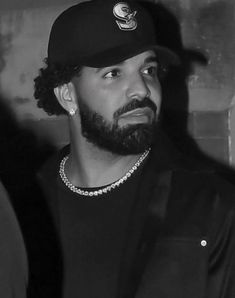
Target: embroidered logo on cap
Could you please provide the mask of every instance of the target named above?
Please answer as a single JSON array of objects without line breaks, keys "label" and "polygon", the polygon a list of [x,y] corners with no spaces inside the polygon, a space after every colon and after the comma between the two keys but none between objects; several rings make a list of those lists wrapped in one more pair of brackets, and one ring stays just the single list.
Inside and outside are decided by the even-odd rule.
[{"label": "embroidered logo on cap", "polygon": [[132,13],[131,9],[127,3],[123,2],[119,2],[114,6],[113,11],[114,16],[118,19],[116,22],[119,28],[122,30],[126,31],[135,30],[137,26],[137,21],[135,17],[135,16],[137,13],[137,11],[133,11]]}]

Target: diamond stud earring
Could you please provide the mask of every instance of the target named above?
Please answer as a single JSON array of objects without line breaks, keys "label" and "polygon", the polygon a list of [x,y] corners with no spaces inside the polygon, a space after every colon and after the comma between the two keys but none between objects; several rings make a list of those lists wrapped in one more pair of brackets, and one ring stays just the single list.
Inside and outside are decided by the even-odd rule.
[{"label": "diamond stud earring", "polygon": [[74,116],[75,115],[75,111],[72,107],[72,110],[71,108],[69,112],[70,116]]}]

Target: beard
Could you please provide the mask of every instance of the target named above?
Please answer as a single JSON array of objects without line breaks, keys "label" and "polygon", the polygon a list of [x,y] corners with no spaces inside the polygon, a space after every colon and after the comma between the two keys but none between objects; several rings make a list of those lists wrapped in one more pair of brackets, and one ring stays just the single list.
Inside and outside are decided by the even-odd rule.
[{"label": "beard", "polygon": [[149,99],[147,98],[141,101],[134,100],[116,111],[113,116],[114,120],[113,122],[106,121],[103,116],[92,110],[83,102],[79,102],[79,108],[81,123],[82,134],[87,140],[87,141],[100,148],[108,151],[114,154],[122,155],[137,154],[142,153],[152,145],[158,125],[155,117],[151,123],[129,124],[123,127],[118,126],[118,117],[123,114],[134,109],[148,107],[152,109],[155,116],[157,108],[155,104]]}]

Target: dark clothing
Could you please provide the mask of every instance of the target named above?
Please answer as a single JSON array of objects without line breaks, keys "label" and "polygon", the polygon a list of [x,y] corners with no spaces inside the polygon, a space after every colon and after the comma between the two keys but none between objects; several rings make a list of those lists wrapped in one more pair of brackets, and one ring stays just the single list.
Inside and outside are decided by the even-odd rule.
[{"label": "dark clothing", "polygon": [[[108,297],[129,298],[133,297],[142,298],[230,298],[235,297],[235,227],[234,216],[235,194],[234,188],[228,183],[218,178],[210,171],[202,171],[199,167],[186,162],[170,148],[169,144],[163,145],[163,139],[159,139],[144,166],[133,179],[133,183],[122,207],[117,205],[117,215],[111,208],[108,215],[102,214],[99,198],[74,198],[74,193],[67,197],[63,194],[70,192],[62,183],[58,174],[59,164],[64,152],[62,152],[44,167],[40,175],[40,180],[46,194],[54,220],[61,249],[63,279],[61,292],[65,293],[67,270],[70,266],[74,287],[78,285],[74,293],[60,296],[64,298],[81,297],[89,297],[85,294],[86,288],[78,286],[83,281],[88,286],[98,289],[97,283],[106,273],[116,269],[106,280],[111,276],[111,285],[118,288],[115,293]],[[104,256],[94,251],[94,256],[100,259],[90,260],[85,266],[85,271],[79,272],[79,268],[73,268],[73,259],[67,256],[81,253],[92,256],[92,246],[97,248],[97,244],[100,250],[103,247],[108,256]],[[83,280],[83,276],[92,266],[96,272],[89,286],[87,279]],[[99,292],[90,297],[103,297],[106,290],[111,289],[104,282]],[[111,230],[104,226],[105,222],[110,223],[114,215],[114,222],[113,232],[117,234],[117,238],[113,237]],[[92,239],[97,231],[106,243],[93,243]],[[123,192],[121,188],[109,196],[108,200],[118,200],[114,193]],[[118,215],[126,206],[127,210],[123,215],[123,223]],[[94,207],[89,207],[91,203],[97,205],[97,215]],[[100,222],[100,227],[92,226],[93,222]],[[78,208],[73,206],[78,204],[82,210],[74,213]],[[102,233],[102,228],[107,235],[107,240]],[[116,208],[114,203],[110,202],[112,208]],[[131,181],[126,181],[126,185],[131,185]],[[76,257],[74,257],[74,267],[76,267]],[[117,227],[118,221],[123,226]],[[89,218],[89,209],[92,213]],[[122,198],[120,193],[120,203]]]},{"label": "dark clothing", "polygon": [[26,253],[23,239],[16,216],[8,199],[7,193],[0,182],[0,297],[5,298],[26,298],[28,275],[28,270]]},{"label": "dark clothing", "polygon": [[135,196],[131,194],[135,189],[134,181],[137,182],[137,177],[133,177],[128,184],[128,191],[125,184],[121,187],[116,189],[112,194],[108,193],[98,198],[85,198],[70,191],[59,178],[57,184],[58,192],[56,205],[57,213],[56,228],[59,232],[59,236],[63,258],[63,297],[70,298],[82,297],[87,298],[95,297],[100,298],[115,298],[117,293],[119,268],[124,244],[126,239],[126,232],[131,210]]},{"label": "dark clothing", "polygon": [[[119,281],[120,265],[125,247],[129,219],[135,202],[136,185],[138,185],[140,179],[141,169],[129,178],[128,182],[123,184],[111,192],[95,198],[84,197],[74,193],[68,189],[59,177],[52,189],[56,189],[56,199],[49,195],[50,204],[53,212],[53,219],[61,246],[61,250],[63,262],[63,293],[62,297],[71,298],[79,297],[88,298],[92,297],[103,298],[116,298],[118,289]],[[43,175],[42,179],[44,187],[48,192],[50,180],[45,180]],[[49,169],[46,169],[47,174]]]}]

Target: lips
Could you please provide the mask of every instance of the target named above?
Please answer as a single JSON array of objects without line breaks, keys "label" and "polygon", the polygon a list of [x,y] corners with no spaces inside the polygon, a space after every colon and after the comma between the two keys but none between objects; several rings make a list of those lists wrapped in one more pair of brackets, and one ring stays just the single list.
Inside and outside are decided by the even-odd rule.
[{"label": "lips", "polygon": [[125,113],[119,116],[119,120],[126,120],[132,122],[138,123],[150,122],[153,120],[154,116],[154,114],[153,110],[148,107],[144,107],[146,108],[138,108]]},{"label": "lips", "polygon": [[119,116],[121,118],[136,116],[140,116],[147,115],[145,116],[152,115],[153,113],[153,111],[148,107],[144,107],[146,108],[138,108],[131,111],[125,113]]}]

